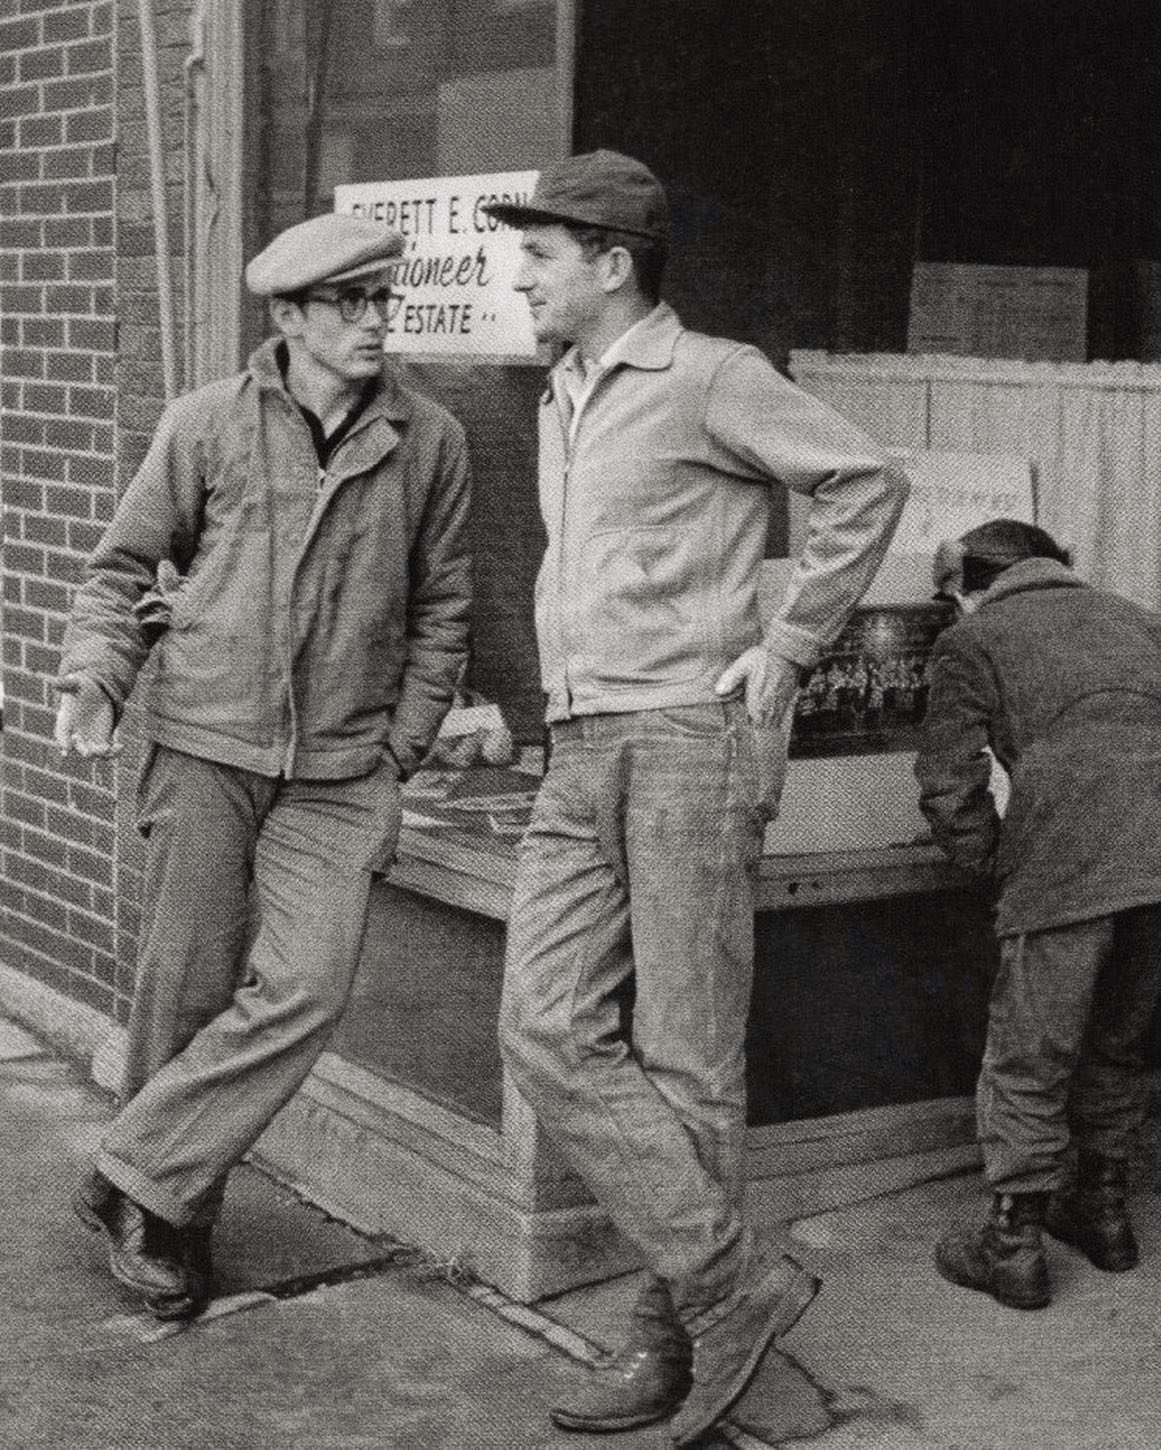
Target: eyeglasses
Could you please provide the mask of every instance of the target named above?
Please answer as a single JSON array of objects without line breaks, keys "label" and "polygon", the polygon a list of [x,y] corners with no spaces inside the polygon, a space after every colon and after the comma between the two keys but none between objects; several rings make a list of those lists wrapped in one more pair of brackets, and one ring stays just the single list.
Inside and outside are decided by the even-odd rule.
[{"label": "eyeglasses", "polygon": [[398,296],[388,288],[382,288],[368,293],[357,289],[344,289],[335,293],[311,292],[303,294],[300,299],[301,303],[317,302],[337,307],[343,321],[349,323],[359,323],[365,315],[368,304],[372,305],[382,322],[390,321]]}]

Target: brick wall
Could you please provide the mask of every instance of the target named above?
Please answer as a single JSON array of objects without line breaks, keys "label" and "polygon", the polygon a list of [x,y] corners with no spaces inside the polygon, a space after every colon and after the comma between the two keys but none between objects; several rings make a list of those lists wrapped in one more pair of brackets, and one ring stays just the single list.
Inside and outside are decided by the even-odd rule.
[{"label": "brick wall", "polygon": [[[131,995],[138,881],[123,769],[60,759],[51,742],[55,697],[51,687],[72,589],[148,439],[163,402],[139,32],[134,0],[0,0],[0,497],[4,512],[2,634],[5,704],[0,842],[0,961],[106,1013],[123,1018]],[[180,250],[183,160],[182,66],[189,49],[187,0],[156,0],[174,252]]]},{"label": "brick wall", "polygon": [[0,472],[4,518],[2,629],[5,705],[0,942],[2,960],[104,1011],[113,1010],[115,885],[112,773],[109,767],[61,763],[52,748],[53,676],[72,584],[114,505],[114,151],[113,6],[109,3],[35,3],[0,0]]}]

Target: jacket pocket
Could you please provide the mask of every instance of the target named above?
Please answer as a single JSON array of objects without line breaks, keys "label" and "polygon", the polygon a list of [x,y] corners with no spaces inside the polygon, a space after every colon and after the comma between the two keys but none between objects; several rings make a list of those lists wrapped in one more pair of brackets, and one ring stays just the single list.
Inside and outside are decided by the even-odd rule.
[{"label": "jacket pocket", "polygon": [[695,529],[661,525],[608,531],[592,535],[583,543],[577,585],[578,606],[572,610],[577,649],[588,656],[597,673],[610,681],[634,685],[679,681],[705,673],[703,633],[712,604],[702,581],[703,542]]}]

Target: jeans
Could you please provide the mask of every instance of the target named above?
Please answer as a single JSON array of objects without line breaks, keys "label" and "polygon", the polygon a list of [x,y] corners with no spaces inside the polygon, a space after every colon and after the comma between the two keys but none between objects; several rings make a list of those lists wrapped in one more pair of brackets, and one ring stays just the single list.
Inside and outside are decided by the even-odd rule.
[{"label": "jeans", "polygon": [[97,1155],[97,1169],[145,1207],[178,1226],[213,1220],[227,1175],[299,1087],[324,1049],[348,997],[361,950],[372,870],[394,852],[400,821],[399,790],[394,763],[385,763],[364,777],[340,781],[279,780],[154,746],[145,764],[138,802],[139,825],[147,837],[143,922],[121,1107]]},{"label": "jeans", "polygon": [[1001,964],[991,999],[986,1047],[977,1090],[978,1127],[988,1184],[998,1193],[1052,1191],[1063,1183],[1069,1143],[1111,1159],[1126,1161],[1144,1112],[1142,1074],[1144,1046],[1161,988],[1161,906],[1156,905],[1001,940]]},{"label": "jeans", "polygon": [[510,923],[501,1020],[501,1047],[513,1081],[609,1216],[671,1290],[678,1313],[692,1332],[742,1286],[752,1247],[740,1214],[745,1117],[745,1033],[754,964],[752,874],[760,849],[762,823],[753,735],[740,702],[581,717],[553,727],[552,757],[521,851]]}]

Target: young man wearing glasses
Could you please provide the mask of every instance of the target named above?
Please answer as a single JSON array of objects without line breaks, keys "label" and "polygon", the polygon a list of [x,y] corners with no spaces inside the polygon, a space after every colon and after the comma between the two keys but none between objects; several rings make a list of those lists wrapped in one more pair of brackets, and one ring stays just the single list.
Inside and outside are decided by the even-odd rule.
[{"label": "young man wearing glasses", "polygon": [[469,476],[462,428],[445,410],[401,387],[383,356],[391,267],[403,249],[400,235],[364,219],[327,215],[284,231],[246,270],[249,290],[267,299],[278,334],[257,349],[243,374],[206,386],[172,404],[91,562],[64,639],[56,736],[62,752],[97,758],[117,753],[116,725],[142,664],[154,655],[142,716],[147,744],[136,804],[147,846],[136,992],[128,1029],[122,1105],[74,1202],[83,1219],[108,1237],[111,1272],[161,1319],[194,1315],[210,1296],[210,1233],[230,1171],[300,1085],[323,1050],[349,993],[363,936],[371,872],[393,855],[400,819],[399,783],[423,756],[438,730],[466,654],[470,578],[465,536]]}]

